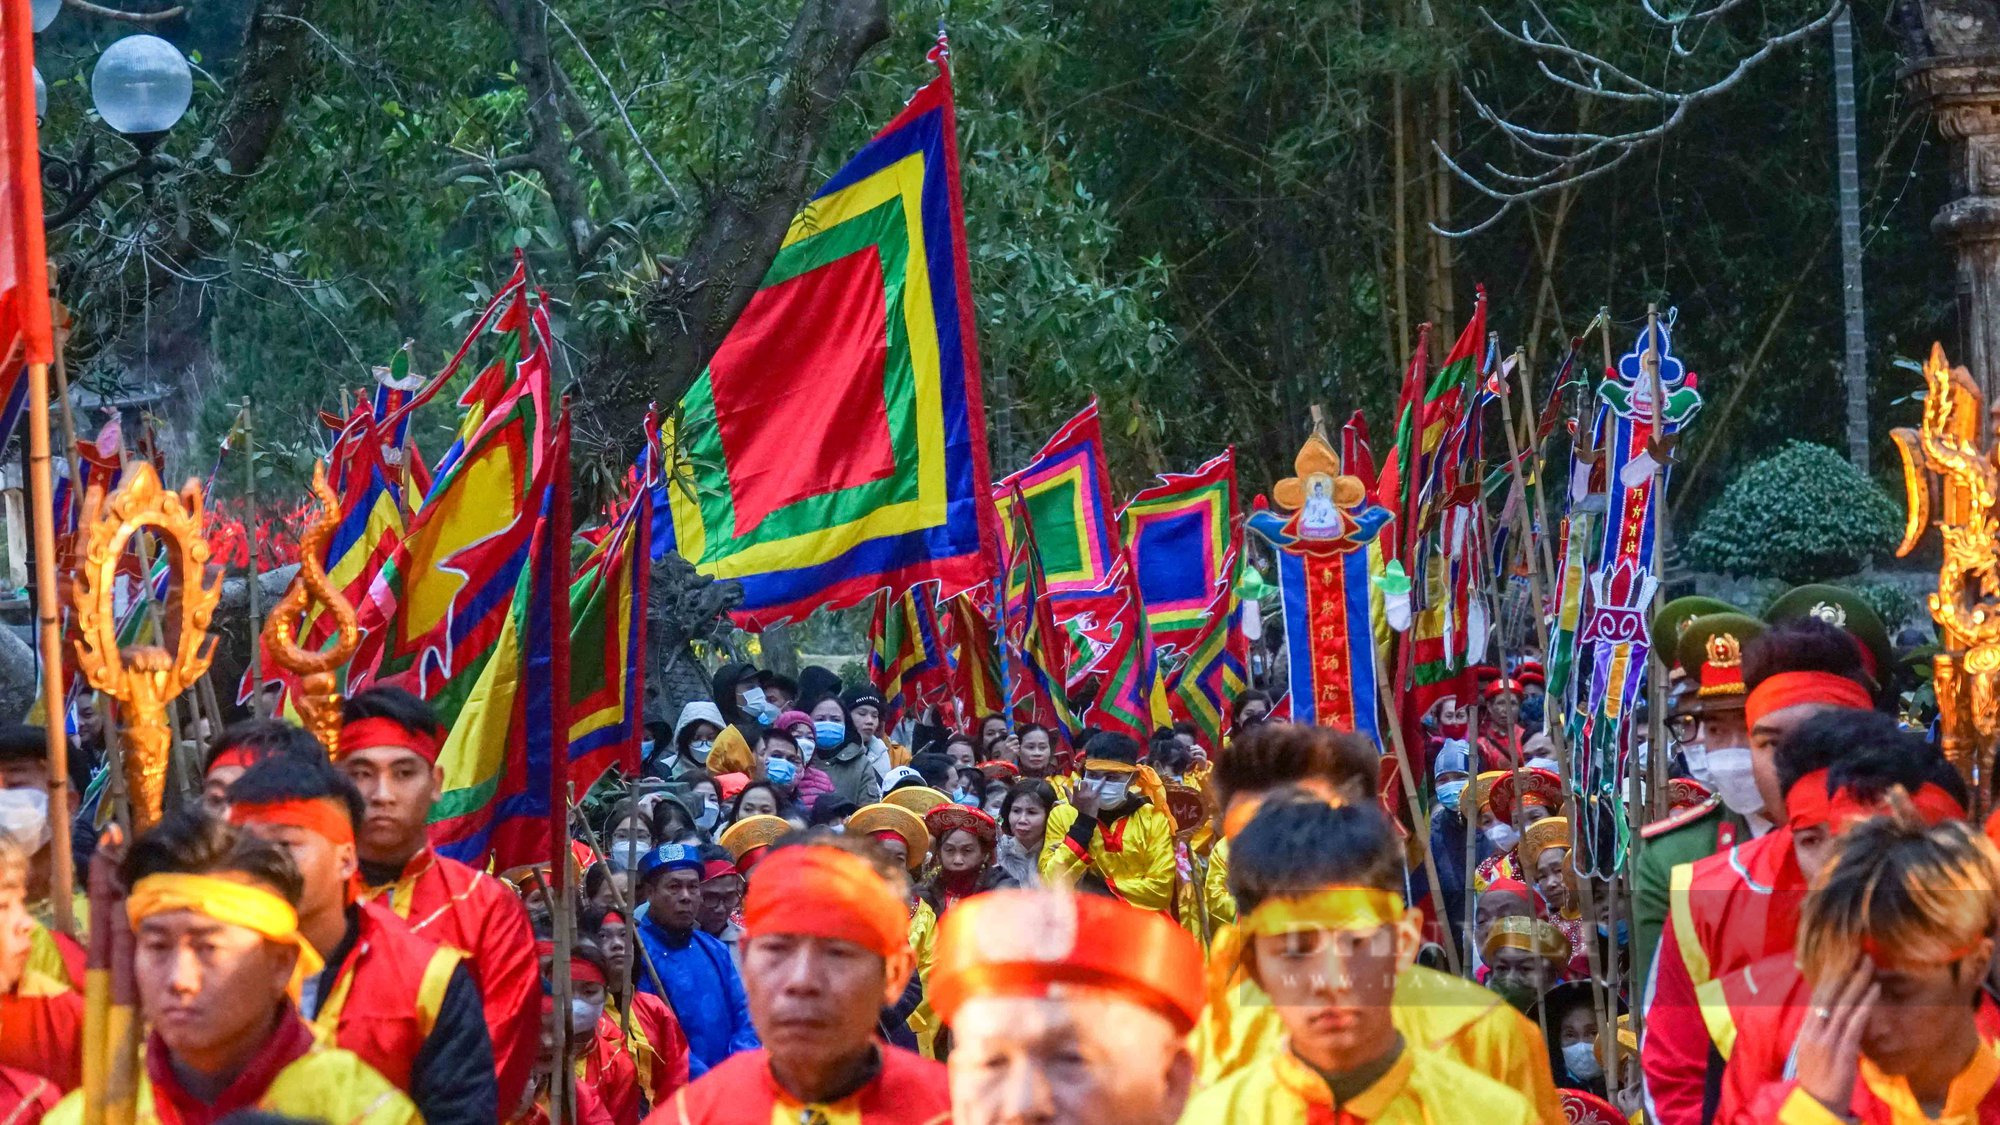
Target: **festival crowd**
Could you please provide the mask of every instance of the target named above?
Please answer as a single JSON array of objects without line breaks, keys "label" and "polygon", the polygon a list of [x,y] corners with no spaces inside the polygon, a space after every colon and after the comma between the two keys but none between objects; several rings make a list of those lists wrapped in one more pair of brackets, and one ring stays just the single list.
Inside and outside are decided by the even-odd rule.
[{"label": "festival crowd", "polygon": [[[1892,717],[1894,656],[1865,604],[1808,587],[1756,618],[1705,598],[1670,602],[1653,633],[1675,641],[1667,744],[1628,783],[1668,815],[1626,834],[1545,727],[1547,673],[1531,655],[1489,669],[1475,697],[1445,703],[1424,722],[1421,786],[1363,736],[1288,722],[1263,691],[1237,697],[1222,745],[1205,747],[1192,729],[1161,729],[1145,744],[1116,732],[1059,733],[995,716],[953,731],[932,710],[897,721],[880,695],[809,667],[796,679],[735,664],[716,672],[713,696],[648,729],[639,776],[608,775],[576,804],[559,866],[486,872],[434,851],[443,729],[421,699],[381,686],[346,699],[337,754],[291,723],[253,718],[226,728],[206,748],[203,791],[130,840],[107,829],[86,865],[103,932],[145,1043],[131,1113],[138,1125],[297,1120],[343,1125],[680,1125],[684,1123],[1359,1123],[2000,1121],[2000,1005],[1994,996],[2000,862],[1962,778],[1933,744]],[[0,728],[0,1125],[93,1121],[84,947],[51,925],[51,841],[75,810],[50,815],[51,776],[40,728]]]}]

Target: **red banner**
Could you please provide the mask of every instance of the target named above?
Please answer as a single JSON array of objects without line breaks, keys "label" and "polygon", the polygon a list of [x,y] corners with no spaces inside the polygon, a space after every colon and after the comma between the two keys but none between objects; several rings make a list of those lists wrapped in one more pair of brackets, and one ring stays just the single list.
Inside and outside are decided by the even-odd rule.
[{"label": "red banner", "polygon": [[0,0],[0,113],[4,113],[4,128],[0,128],[0,372],[11,374],[23,363],[49,363],[53,356],[39,171],[38,132],[33,81],[33,32],[30,0]]}]

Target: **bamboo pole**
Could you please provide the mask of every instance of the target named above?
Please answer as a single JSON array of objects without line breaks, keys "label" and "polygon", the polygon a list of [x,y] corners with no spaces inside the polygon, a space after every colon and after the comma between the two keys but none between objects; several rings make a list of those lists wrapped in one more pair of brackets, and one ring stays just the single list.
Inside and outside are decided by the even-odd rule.
[{"label": "bamboo pole", "polygon": [[50,463],[49,365],[31,364],[29,370],[30,427],[29,432],[29,475],[35,549],[35,581],[45,734],[48,754],[52,861],[50,897],[56,928],[64,934],[75,934],[73,906],[74,864],[68,825],[70,796],[61,635],[58,620],[59,593],[56,568],[53,491]]},{"label": "bamboo pole", "polygon": [[259,576],[259,538],[257,514],[257,472],[251,400],[246,396],[242,403],[240,416],[245,455],[245,512],[248,525],[249,560],[247,570],[247,581],[253,714],[263,708],[262,612]]},{"label": "bamboo pole", "polygon": [[[1388,710],[1390,739],[1407,800],[1424,849],[1423,865],[1433,902],[1441,906],[1446,902],[1431,847],[1428,811],[1423,808],[1412,772],[1412,761],[1406,749],[1401,725],[1391,706]],[[1449,939],[1445,945],[1449,968],[1454,975],[1461,975],[1469,961],[1460,957],[1458,936],[1449,933],[1447,910],[1444,929]],[[1375,661],[1375,673],[1379,697],[1385,701],[1390,698],[1382,663]],[[1469,872],[1466,884],[1470,885]]]}]

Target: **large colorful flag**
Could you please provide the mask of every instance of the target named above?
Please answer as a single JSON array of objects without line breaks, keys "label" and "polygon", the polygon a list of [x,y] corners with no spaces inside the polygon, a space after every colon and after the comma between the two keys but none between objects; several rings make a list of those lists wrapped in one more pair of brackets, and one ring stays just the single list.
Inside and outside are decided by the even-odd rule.
[{"label": "large colorful flag", "polygon": [[53,334],[46,268],[35,89],[33,26],[27,3],[10,2],[0,6],[0,116],[0,227],[0,373],[4,401],[16,398],[25,382],[23,366],[53,361]]},{"label": "large colorful flag", "polygon": [[1219,592],[1229,589],[1235,579],[1234,568],[1241,532],[1233,447],[1188,474],[1162,474],[1161,483],[1137,493],[1119,514],[1153,644],[1168,651],[1187,651],[1208,622],[1208,613]]},{"label": "large colorful flag", "polygon": [[947,663],[939,634],[934,584],[926,583],[892,596],[886,591],[877,596],[870,625],[868,663],[870,680],[882,696],[891,714],[914,710],[931,701],[945,682]]},{"label": "large colorful flag", "polygon": [[748,629],[796,618],[815,608],[854,606],[876,592],[936,579],[945,598],[990,580],[997,551],[959,178],[950,76],[941,51],[932,53],[941,73],[803,207],[749,305],[685,398],[670,433],[666,524],[655,551],[678,550],[704,574],[740,581],[745,597],[732,616]]},{"label": "large colorful flag", "polygon": [[[1027,508],[1038,545],[1046,593],[1053,600],[1056,619],[1066,618],[1074,603],[1095,603],[1102,595],[1118,550],[1118,529],[1112,507],[1112,492],[1104,455],[1097,401],[1093,399],[1086,408],[1059,429],[1023,468],[997,484],[993,498],[1004,530],[1012,527],[1009,510],[1017,498]],[[1010,572],[1007,596],[1012,600],[1021,596],[1023,575]]]}]

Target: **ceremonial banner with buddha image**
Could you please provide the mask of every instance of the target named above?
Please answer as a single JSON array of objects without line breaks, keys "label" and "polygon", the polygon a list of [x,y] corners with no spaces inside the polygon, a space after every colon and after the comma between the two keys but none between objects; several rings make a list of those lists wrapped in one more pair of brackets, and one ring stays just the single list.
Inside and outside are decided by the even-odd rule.
[{"label": "ceremonial banner with buddha image", "polygon": [[946,598],[991,579],[998,555],[960,193],[950,75],[939,50],[939,76],[818,191],[795,218],[758,291],[667,425],[669,467],[656,552],[677,550],[703,574],[739,581],[745,597],[731,616],[752,630],[932,579]]}]

